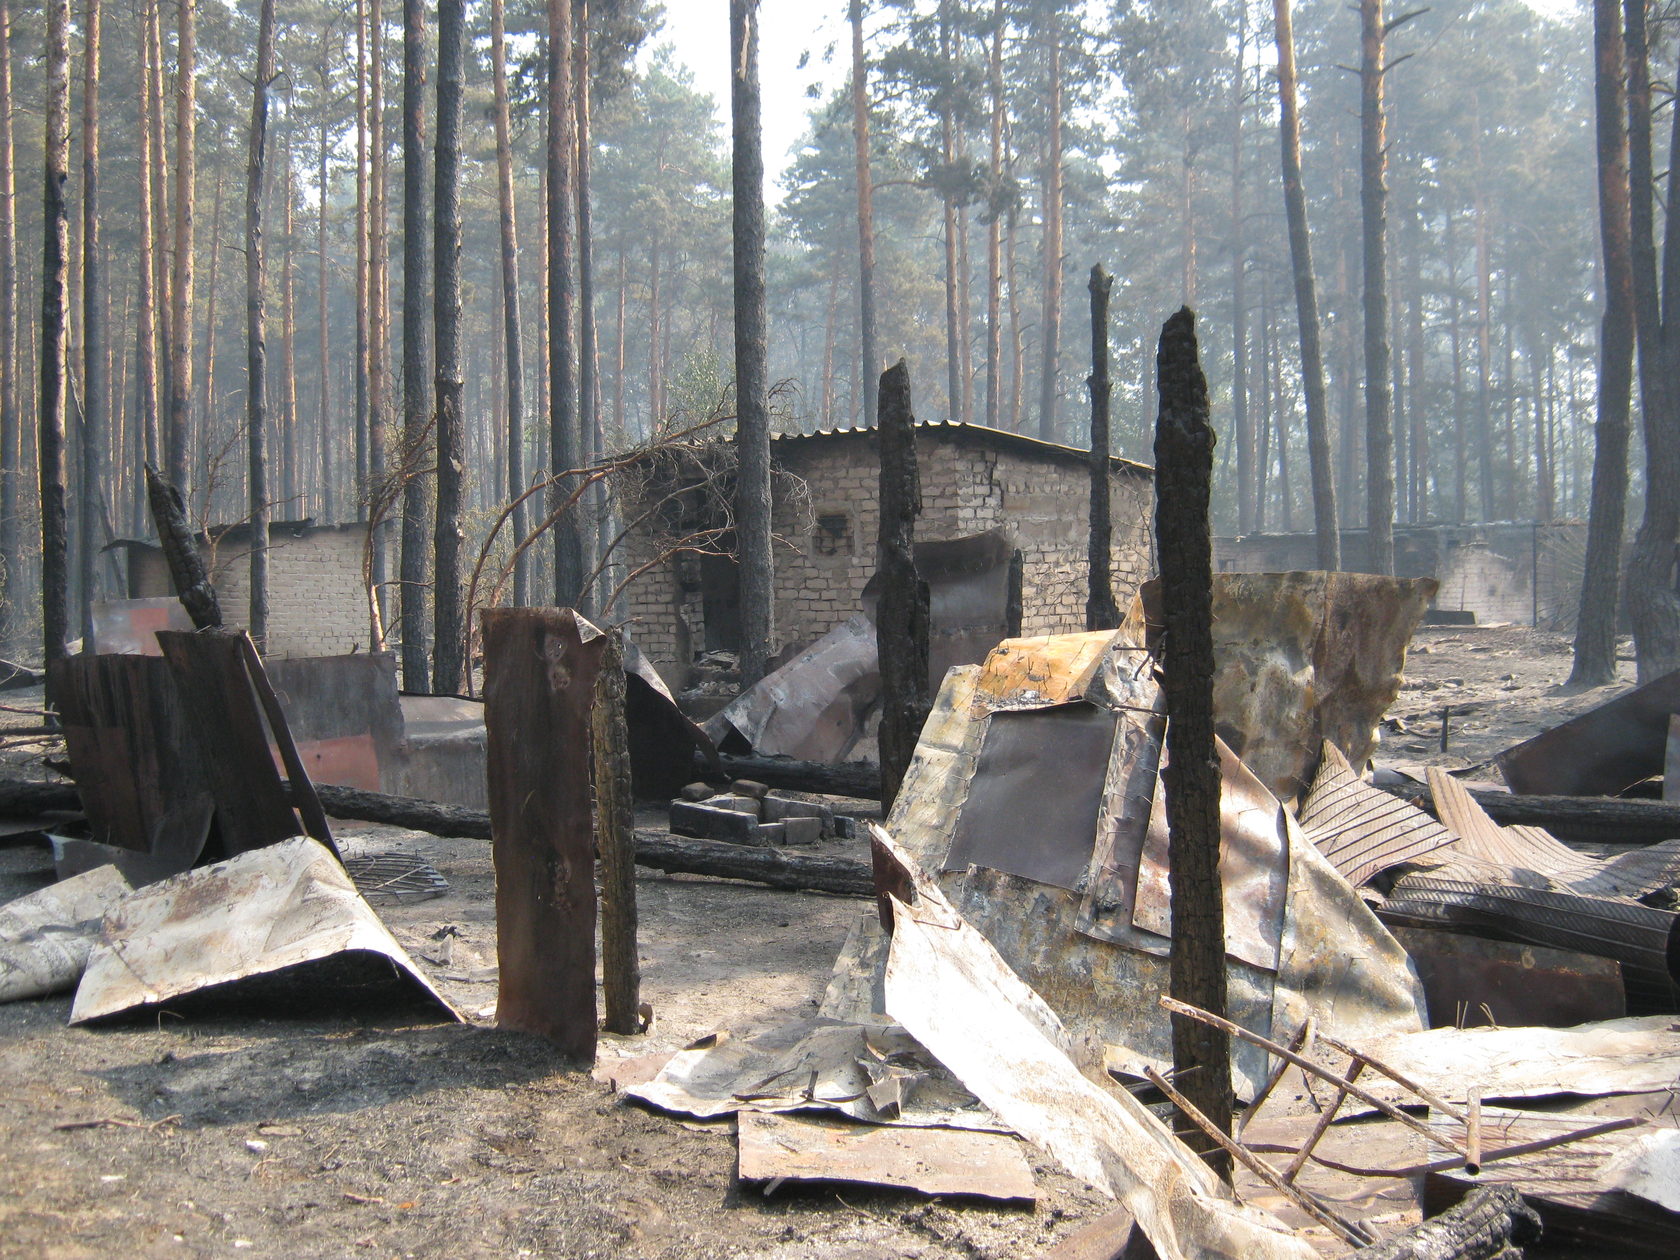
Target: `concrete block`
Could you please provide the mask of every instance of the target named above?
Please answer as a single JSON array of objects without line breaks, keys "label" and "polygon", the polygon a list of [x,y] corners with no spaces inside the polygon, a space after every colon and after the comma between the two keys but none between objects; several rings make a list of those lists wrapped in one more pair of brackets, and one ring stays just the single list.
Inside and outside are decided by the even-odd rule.
[{"label": "concrete block", "polygon": [[737,795],[751,797],[755,799],[762,799],[770,790],[767,785],[756,781],[744,779],[739,779],[730,784],[730,791]]},{"label": "concrete block", "polygon": [[694,782],[681,789],[680,796],[683,801],[696,803],[705,801],[714,795],[714,789],[709,785],[703,782]]},{"label": "concrete block", "polygon": [[756,828],[757,838],[755,842],[763,847],[779,847],[786,843],[785,824],[780,822],[758,824]]},{"label": "concrete block", "polygon": [[777,825],[783,828],[784,838],[783,843],[789,846],[814,846],[821,840],[824,830],[822,818],[808,816],[787,818]]},{"label": "concrete block", "polygon": [[670,807],[670,827],[673,834],[756,846],[764,843],[759,834],[759,826],[755,817],[735,810],[715,808],[709,805],[674,800]]}]

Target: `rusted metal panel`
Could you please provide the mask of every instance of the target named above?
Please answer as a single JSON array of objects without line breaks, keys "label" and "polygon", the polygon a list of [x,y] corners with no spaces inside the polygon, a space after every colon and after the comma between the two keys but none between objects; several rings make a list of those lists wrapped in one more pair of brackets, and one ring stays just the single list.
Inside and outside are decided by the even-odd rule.
[{"label": "rusted metal panel", "polygon": [[74,988],[83,971],[103,917],[133,891],[126,879],[109,864],[0,905],[0,1002],[40,996]]},{"label": "rusted metal panel", "polygon": [[1624,694],[1501,753],[1496,759],[1511,791],[1522,794],[1615,796],[1641,781],[1664,774],[1670,719],[1680,708],[1680,670]]},{"label": "rusted metal panel", "polygon": [[[990,651],[1011,634],[1011,565],[1014,549],[1008,535],[1000,529],[949,540],[917,541],[914,545],[915,566],[920,577],[928,585],[930,598],[930,636],[929,687],[936,691],[949,667],[980,663]],[[860,596],[867,616],[875,620],[878,579],[873,575]]]},{"label": "rusted metal panel", "polygon": [[98,601],[92,605],[93,637],[91,651],[99,654],[162,655],[155,636],[157,630],[191,631],[194,625],[178,598],[168,597]]},{"label": "rusted metal panel", "polygon": [[1351,885],[1359,886],[1382,871],[1407,862],[1437,864],[1451,859],[1458,843],[1457,837],[1425,812],[1396,796],[1368,784],[1356,775],[1340,750],[1327,740],[1323,745],[1319,771],[1297,817],[1308,838]]},{"label": "rusted metal panel", "polygon": [[157,637],[176,687],[182,711],[193,729],[216,808],[217,832],[223,853],[232,856],[301,834],[305,831],[290,803],[270,750],[269,739],[249,674],[242,644],[249,638],[243,632],[159,633]]},{"label": "rusted metal panel", "polygon": [[[1437,586],[1433,579],[1399,579],[1355,573],[1293,572],[1277,574],[1215,574],[1213,617],[1215,656],[1214,702],[1217,733],[1281,801],[1294,801],[1308,788],[1323,740],[1336,744],[1354,765],[1363,765],[1375,747],[1377,725],[1398,694],[1406,648]],[[1158,633],[1157,584],[1151,581],[1140,592],[1151,635]]]},{"label": "rusted metal panel", "polygon": [[976,702],[990,710],[1040,708],[1080,700],[1098,676],[1104,657],[1119,636],[1112,630],[1044,637],[1007,639],[987,656],[976,684]]},{"label": "rusted metal panel", "polygon": [[569,1056],[592,1061],[596,1045],[594,836],[589,760],[590,706],[607,639],[598,633],[586,642],[579,622],[568,609],[493,608],[483,614],[488,787],[495,871],[499,972],[498,1023],[546,1037]]},{"label": "rusted metal panel", "polygon": [[424,976],[357,892],[335,855],[313,839],[298,837],[185,873],[133,893],[106,917],[101,940],[94,948],[73,1005],[70,1023],[82,1023],[214,993],[232,1000],[261,991],[266,1005],[278,991],[302,1005],[365,1007],[394,996],[418,1003],[452,1020],[460,1017]]},{"label": "rusted metal panel", "polygon": [[1601,957],[1532,945],[1486,939],[1438,929],[1395,927],[1392,932],[1410,954],[1424,985],[1432,1027],[1519,1026],[1561,1027],[1625,1017],[1627,1012],[1619,963]]},{"label": "rusted metal panel", "polygon": [[880,1126],[821,1119],[745,1112],[740,1115],[738,1174],[746,1182],[816,1181],[856,1183],[913,1190],[927,1195],[958,1195],[1009,1201],[1031,1201],[1037,1197],[1033,1176],[1018,1139],[999,1133]]},{"label": "rusted metal panel", "polygon": [[388,776],[399,754],[404,732],[394,654],[382,652],[320,657],[271,658],[264,662],[299,753],[313,781],[377,791],[389,788]]},{"label": "rusted metal panel", "polygon": [[1084,702],[1038,710],[995,713],[987,724],[972,785],[943,866],[949,872],[977,864],[1069,890],[1081,887],[1091,859],[1106,772],[1117,726],[1116,713]]},{"label": "rusted metal panel", "polygon": [[162,660],[142,655],[82,655],[61,659],[50,666],[51,684],[63,724],[73,775],[96,842],[155,857],[172,871],[189,868],[204,849],[213,810],[212,794],[189,712],[181,703],[168,667]]}]

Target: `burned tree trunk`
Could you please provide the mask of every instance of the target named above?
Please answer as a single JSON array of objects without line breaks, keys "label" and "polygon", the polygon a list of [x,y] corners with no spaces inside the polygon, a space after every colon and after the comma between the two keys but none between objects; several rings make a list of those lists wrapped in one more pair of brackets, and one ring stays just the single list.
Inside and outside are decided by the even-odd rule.
[{"label": "burned tree trunk", "polygon": [[[514,505],[510,522],[516,544],[523,541],[527,532],[527,508],[521,497],[526,489],[523,454],[525,422],[518,252],[505,41],[504,0],[493,0],[491,11],[492,64],[506,376],[507,420],[507,495]],[[513,602],[517,607],[529,604],[530,563],[528,550],[519,550],[514,561]]]},{"label": "burned tree trunk", "polygon": [[763,153],[758,65],[757,1],[731,0],[730,15],[732,62],[734,312],[738,465],[735,504],[742,626],[741,676],[744,687],[756,684],[767,673],[774,629],[774,599],[771,512]]},{"label": "burned tree trunk", "polygon": [[627,1035],[636,1033],[640,1027],[634,815],[622,650],[617,633],[609,633],[596,684],[591,717],[596,849],[600,860],[601,903],[600,918],[604,1011],[603,1027],[610,1032]]},{"label": "burned tree trunk", "polygon": [[160,475],[154,465],[148,464],[145,469],[150,507],[162,550],[176,593],[197,628],[220,627],[223,622],[218,598],[187,521],[180,492]]},{"label": "burned tree trunk", "polygon": [[849,17],[852,33],[852,78],[850,89],[857,184],[859,259],[860,368],[864,382],[863,403],[864,427],[872,427],[877,423],[876,400],[867,389],[867,378],[876,371],[878,356],[874,295],[875,240],[873,218],[873,186],[870,154],[868,89],[863,30],[863,0],[850,0]]},{"label": "burned tree trunk", "polygon": [[928,688],[930,608],[928,586],[917,573],[913,552],[915,518],[922,512],[909,375],[906,363],[902,360],[881,375],[879,388],[880,496],[878,563],[881,591],[875,617],[882,690],[882,717],[879,732],[882,812],[889,811],[908,767],[929,708]]},{"label": "burned tree trunk", "polygon": [[1339,527],[1320,336],[1320,323],[1302,178],[1300,131],[1290,0],[1273,0],[1278,63],[1282,174],[1301,351],[1301,371],[1306,414],[1317,548],[1317,565],[1330,572],[1341,568]]},{"label": "burned tree trunk", "polygon": [[[575,332],[572,216],[575,207],[574,172],[574,100],[571,87],[573,0],[547,0],[548,30],[547,69],[547,206],[550,430],[551,474],[557,478],[580,465],[582,449],[577,389],[577,353]],[[581,604],[588,598],[583,588],[586,574],[582,528],[576,508],[562,508],[571,490],[556,480],[551,497],[551,509],[561,511],[554,525],[554,600],[558,605]]]},{"label": "burned tree trunk", "polygon": [[1387,163],[1383,78],[1386,71],[1385,38],[1392,25],[1384,22],[1381,0],[1360,0],[1361,30],[1361,205],[1362,209],[1364,362],[1365,370],[1368,563],[1374,573],[1393,574],[1394,477],[1387,283],[1386,173]]},{"label": "burned tree trunk", "polygon": [[431,406],[426,377],[429,358],[426,321],[429,269],[426,233],[425,94],[427,48],[424,0],[404,0],[403,7],[403,313],[401,364],[403,411],[401,463],[404,473],[399,569],[401,663],[405,689],[421,692],[429,690],[426,609],[432,466]]},{"label": "burned tree trunk", "polygon": [[246,187],[246,252],[248,487],[251,526],[249,617],[251,637],[259,649],[266,648],[268,609],[268,567],[269,509],[267,485],[266,412],[266,280],[262,217],[263,186],[265,174],[269,84],[274,76],[274,0],[261,0]]},{"label": "burned tree trunk", "polygon": [[1099,264],[1092,268],[1089,283],[1091,313],[1092,371],[1088,381],[1091,398],[1090,446],[1089,451],[1090,497],[1086,630],[1113,628],[1120,622],[1113,591],[1111,564],[1112,523],[1109,468],[1111,383],[1109,374],[1108,309],[1113,277]]},{"label": "burned tree trunk", "polygon": [[11,18],[8,0],[0,0],[0,649],[10,647],[17,620],[14,610],[19,594],[17,583],[21,542],[17,516],[22,447],[22,426],[18,403],[17,376],[17,271],[15,154],[12,123]]},{"label": "burned tree trunk", "polygon": [[[1206,380],[1199,365],[1193,314],[1183,307],[1163,327],[1157,358],[1159,410],[1154,448],[1157,466],[1156,534],[1165,630],[1162,670],[1168,722],[1163,776],[1169,835],[1172,941],[1169,984],[1173,997],[1221,1015],[1226,1010],[1225,928],[1219,864],[1221,780],[1213,724],[1212,560],[1208,513],[1215,438],[1210,422]],[[1176,1014],[1172,1017],[1174,1073],[1188,1099],[1223,1132],[1229,1133],[1233,1103],[1228,1035]],[[1230,1177],[1230,1158],[1183,1116],[1178,1131],[1223,1176]]]},{"label": "burned tree trunk", "polygon": [[436,518],[434,528],[434,631],[433,690],[442,695],[462,692],[468,668],[460,581],[461,507],[464,460],[463,427],[463,386],[460,345],[462,294],[460,270],[461,217],[460,202],[461,132],[464,112],[465,0],[443,0],[438,11],[438,99],[435,175],[434,240],[434,312],[437,479]]},{"label": "burned tree trunk", "polygon": [[571,1058],[592,1062],[596,1048],[594,839],[589,774],[590,706],[607,641],[602,637],[583,643],[575,616],[566,609],[487,609],[484,622],[488,794],[493,835],[500,984],[498,1023],[545,1037]]},{"label": "burned tree trunk", "polygon": [[171,483],[185,495],[189,484],[190,423],[194,339],[192,329],[194,266],[194,218],[196,179],[196,0],[177,0],[176,145],[173,272],[170,297],[167,438],[168,473]]},{"label": "burned tree trunk", "polygon": [[45,133],[43,195],[43,252],[41,294],[38,459],[42,551],[41,598],[44,664],[48,666],[67,654],[68,613],[67,534],[64,459],[68,325],[69,220],[66,198],[69,158],[69,0],[50,0],[47,6]]},{"label": "burned tree trunk", "polygon": [[99,0],[89,0],[85,7],[82,163],[82,307],[81,488],[78,518],[78,580],[81,630],[86,641],[92,642],[92,606],[96,595],[98,548],[96,541],[101,496],[105,495],[105,448],[110,426],[107,380],[104,284],[101,250],[99,193],[100,157],[100,123],[101,5]]},{"label": "burned tree trunk", "polygon": [[1404,1233],[1349,1253],[1349,1260],[1514,1260],[1522,1255],[1521,1245],[1540,1238],[1541,1220],[1513,1186],[1479,1186],[1457,1205]]}]

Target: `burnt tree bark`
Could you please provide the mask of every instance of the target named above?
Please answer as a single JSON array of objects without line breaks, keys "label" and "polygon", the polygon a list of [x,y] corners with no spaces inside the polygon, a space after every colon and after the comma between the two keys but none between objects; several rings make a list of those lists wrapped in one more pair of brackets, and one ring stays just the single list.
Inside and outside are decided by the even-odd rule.
[{"label": "burnt tree bark", "polygon": [[78,504],[78,588],[81,630],[87,644],[92,642],[92,605],[96,594],[98,547],[99,505],[107,490],[105,482],[105,446],[110,425],[107,373],[104,283],[101,249],[99,193],[100,179],[100,80],[102,9],[100,0],[87,0],[83,30],[84,60],[82,163],[82,300],[81,491]]},{"label": "burnt tree bark", "polygon": [[1320,336],[1320,322],[1302,177],[1300,126],[1290,0],[1273,0],[1278,66],[1282,176],[1301,352],[1301,372],[1307,424],[1318,566],[1328,572],[1341,568],[1339,524]]},{"label": "burnt tree bark", "polygon": [[1005,108],[1002,66],[1003,35],[1006,23],[1003,0],[993,0],[988,58],[988,87],[990,102],[988,125],[990,186],[987,210],[987,325],[986,426],[1001,428],[1001,379],[1002,332],[1001,313],[1003,186],[1003,128]]},{"label": "burnt tree bark", "polygon": [[39,423],[37,450],[42,544],[41,595],[44,664],[49,665],[67,654],[68,614],[67,532],[64,457],[67,381],[69,222],[66,194],[69,160],[69,0],[48,0],[46,7],[46,74],[43,203],[43,257],[41,279],[40,369],[38,391]]},{"label": "burnt tree bark", "polygon": [[266,647],[268,611],[268,584],[269,505],[268,498],[266,378],[266,277],[262,215],[263,188],[265,175],[269,85],[274,77],[274,0],[262,0],[259,12],[258,36],[247,171],[246,202],[246,259],[248,492],[251,529],[249,612],[250,635],[259,650]]},{"label": "burnt tree bark", "polygon": [[496,914],[500,967],[498,1023],[545,1037],[567,1055],[584,1062],[593,1061],[596,1046],[594,841],[589,773],[590,707],[607,640],[603,635],[585,644],[570,610],[493,608],[485,611],[484,624],[488,791],[496,881]]},{"label": "burnt tree bark", "polygon": [[193,536],[179,491],[162,477],[154,465],[148,464],[145,469],[149,506],[169,573],[177,595],[196,628],[220,627],[223,623],[219,600]]},{"label": "burnt tree bark", "polygon": [[192,329],[194,269],[194,216],[196,181],[196,0],[177,0],[176,141],[173,262],[170,299],[168,391],[169,395],[167,448],[169,481],[185,495],[190,492],[189,459],[194,337]]},{"label": "burnt tree bark", "polygon": [[446,695],[463,691],[467,668],[460,576],[461,520],[463,465],[463,387],[460,341],[462,295],[460,271],[461,225],[460,198],[460,162],[464,96],[465,0],[441,0],[438,11],[438,87],[434,209],[434,321],[437,473],[437,498],[434,534],[434,626],[433,691]]},{"label": "burnt tree bark", "polygon": [[1635,328],[1625,88],[1625,46],[1619,0],[1594,0],[1595,116],[1599,225],[1604,271],[1604,310],[1601,318],[1597,409],[1587,544],[1569,685],[1587,687],[1604,685],[1614,680],[1620,561],[1626,503]]},{"label": "burnt tree bark", "polygon": [[[1157,468],[1155,524],[1165,631],[1162,672],[1168,722],[1163,777],[1169,836],[1172,938],[1169,988],[1173,997],[1222,1016],[1226,1009],[1225,924],[1219,864],[1221,780],[1213,724],[1212,555],[1208,512],[1215,437],[1210,421],[1206,380],[1199,365],[1192,312],[1183,307],[1163,327],[1157,357],[1159,408],[1154,448]],[[1176,1014],[1172,1017],[1174,1074],[1188,1099],[1221,1130],[1229,1134],[1233,1105],[1228,1034]],[[1178,1133],[1228,1180],[1231,1160],[1201,1130],[1181,1115]]]},{"label": "burnt tree bark", "polygon": [[11,62],[12,29],[9,0],[0,0],[0,647],[9,648],[15,629],[11,609],[19,594],[17,582],[21,552],[21,533],[18,522],[19,480],[22,474],[22,426],[18,399],[16,202],[14,135],[11,116],[13,105]]},{"label": "burnt tree bark", "polygon": [[875,374],[879,360],[874,297],[875,242],[873,219],[873,186],[870,155],[868,86],[863,31],[863,0],[850,0],[848,16],[852,35],[852,72],[850,89],[858,203],[860,367],[863,381],[862,396],[864,427],[874,427],[877,421],[876,396],[867,388],[869,377]]},{"label": "burnt tree bark", "polygon": [[[520,499],[526,489],[523,453],[525,422],[517,230],[506,66],[504,1],[493,0],[491,8],[491,52],[494,100],[507,408],[507,495],[515,502],[510,523],[515,543],[522,542],[528,530],[526,505]],[[530,562],[528,549],[521,549],[516,557],[513,578],[513,603],[518,606],[530,604]]]},{"label": "burnt tree bark", "polygon": [[[574,162],[575,154],[571,78],[574,0],[548,0],[547,201],[550,432],[551,474],[556,477],[580,465],[582,452],[578,404],[573,259]],[[586,599],[583,533],[577,511],[563,509],[552,527],[555,541],[554,600],[559,605],[579,604]],[[570,492],[565,484],[556,480],[550,501],[552,511],[560,510]]]},{"label": "burnt tree bark", "polygon": [[1394,493],[1391,376],[1387,286],[1387,165],[1383,78],[1386,72],[1385,39],[1392,25],[1384,22],[1381,0],[1360,0],[1361,36],[1361,151],[1362,285],[1366,437],[1366,489],[1369,567],[1378,574],[1393,574]]},{"label": "burnt tree bark", "polygon": [[1090,500],[1089,507],[1087,630],[1114,628],[1119,625],[1119,613],[1113,591],[1111,551],[1112,537],[1110,477],[1110,415],[1111,383],[1109,371],[1108,314],[1113,277],[1099,264],[1092,268],[1089,281],[1091,321],[1092,371],[1088,381],[1091,400],[1089,451]]},{"label": "burnt tree bark", "polygon": [[600,946],[602,954],[604,1029],[629,1036],[640,1028],[640,1005],[635,864],[634,804],[626,714],[626,686],[619,633],[609,631],[596,682],[591,713],[592,757],[595,809],[595,843],[601,869]]},{"label": "burnt tree bark", "polygon": [[881,375],[879,388],[880,512],[877,558],[881,589],[875,616],[882,691],[880,732],[881,794],[883,813],[889,811],[904,777],[929,710],[928,682],[930,609],[928,588],[917,572],[913,551],[915,518],[922,512],[909,374],[906,363],[902,360]]},{"label": "burnt tree bark", "polygon": [[743,686],[754,686],[767,672],[774,632],[772,555],[765,264],[764,180],[758,63],[757,0],[730,0],[731,39],[734,303],[738,471],[736,480],[735,519],[740,577],[742,632],[741,675]]},{"label": "burnt tree bark", "polygon": [[427,374],[429,363],[427,310],[430,264],[427,235],[425,90],[427,69],[426,7],[423,0],[403,0],[403,293],[402,394],[403,398],[402,463],[405,471],[399,565],[401,663],[405,688],[421,693],[429,690],[426,610],[432,499],[434,442]]},{"label": "burnt tree bark", "polygon": [[1062,291],[1063,247],[1063,43],[1059,5],[1052,3],[1045,10],[1045,36],[1048,59],[1047,125],[1042,190],[1044,233],[1043,239],[1042,350],[1038,427],[1038,437],[1045,441],[1055,441]]}]

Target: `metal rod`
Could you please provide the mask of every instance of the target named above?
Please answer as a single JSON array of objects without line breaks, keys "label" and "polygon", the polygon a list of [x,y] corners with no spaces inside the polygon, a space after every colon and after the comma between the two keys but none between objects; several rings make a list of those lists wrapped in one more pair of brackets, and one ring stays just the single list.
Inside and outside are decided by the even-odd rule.
[{"label": "metal rod", "polygon": [[1479,1087],[1471,1087],[1468,1093],[1466,1113],[1466,1150],[1464,1167],[1469,1174],[1474,1175],[1479,1173],[1482,1161],[1481,1122],[1481,1099]]},{"label": "metal rod", "polygon": [[1360,1074],[1366,1065],[1364,1061],[1356,1057],[1353,1061],[1345,1083],[1337,1088],[1334,1098],[1321,1114],[1306,1141],[1282,1174],[1286,1180],[1292,1183],[1308,1160],[1313,1150],[1329,1126],[1334,1120],[1347,1096],[1348,1087]]},{"label": "metal rod", "polygon": [[1320,1040],[1340,1052],[1362,1060],[1375,1070],[1415,1094],[1427,1104],[1460,1123],[1467,1123],[1466,1114],[1422,1085],[1381,1060],[1364,1051],[1355,1049],[1325,1034],[1320,1034]]},{"label": "metal rod", "polygon": [[[1240,1138],[1247,1125],[1274,1091],[1292,1064],[1286,1059],[1280,1059],[1276,1067],[1269,1076],[1265,1084],[1236,1123],[1236,1134]],[[1296,1053],[1305,1054],[1310,1050],[1316,1033],[1316,1016],[1309,1014],[1291,1040],[1290,1047]]]}]

